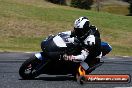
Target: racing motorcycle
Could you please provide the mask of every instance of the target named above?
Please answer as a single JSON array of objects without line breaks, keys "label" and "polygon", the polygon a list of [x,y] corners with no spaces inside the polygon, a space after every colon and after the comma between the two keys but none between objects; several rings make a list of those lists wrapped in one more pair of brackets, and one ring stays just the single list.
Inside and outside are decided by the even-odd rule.
[{"label": "racing motorcycle", "polygon": [[[19,71],[19,75],[20,75],[22,79],[33,79],[41,74],[59,75],[66,75],[70,74],[76,77],[76,75],[78,72],[77,68],[78,69],[80,65],[80,62],[66,61],[63,56],[66,55],[77,55],[78,53],[81,49],[81,45],[77,40],[75,43],[71,43],[67,40],[70,36],[66,34],[62,33],[59,34],[54,36],[52,35],[42,41],[41,46],[42,52],[36,53],[31,57],[24,62],[20,67]],[[102,55],[104,56],[110,52],[112,48],[111,47],[108,43],[104,42],[101,42],[101,47]],[[90,67],[90,69],[91,71],[100,66],[101,64],[102,66],[102,62],[99,63]]]}]

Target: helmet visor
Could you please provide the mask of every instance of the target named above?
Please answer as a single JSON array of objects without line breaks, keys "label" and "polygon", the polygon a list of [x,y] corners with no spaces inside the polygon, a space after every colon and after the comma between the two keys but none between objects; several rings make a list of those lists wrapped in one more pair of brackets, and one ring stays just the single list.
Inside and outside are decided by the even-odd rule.
[{"label": "helmet visor", "polygon": [[74,28],[74,32],[77,37],[83,37],[81,36],[85,35],[86,32],[81,28]]}]

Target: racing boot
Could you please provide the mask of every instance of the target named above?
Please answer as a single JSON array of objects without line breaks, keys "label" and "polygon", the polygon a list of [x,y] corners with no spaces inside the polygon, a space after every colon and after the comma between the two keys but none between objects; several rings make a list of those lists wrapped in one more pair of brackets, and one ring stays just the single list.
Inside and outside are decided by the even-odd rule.
[{"label": "racing boot", "polygon": [[81,62],[80,65],[77,70],[76,79],[77,79],[81,76],[85,76],[86,74],[87,69],[89,69],[89,67],[87,63],[85,62]]},{"label": "racing boot", "polygon": [[78,70],[78,71],[80,74],[78,75],[87,75],[93,71],[98,67],[103,64],[101,63],[100,62],[100,58],[94,58],[94,60],[90,63],[87,64],[86,62],[82,62],[81,61],[80,66]]},{"label": "racing boot", "polygon": [[78,69],[79,75],[79,76],[83,76],[86,75],[85,69],[81,66],[80,65]]},{"label": "racing boot", "polygon": [[88,65],[89,63],[89,67],[92,67],[97,64],[100,63],[100,58],[95,58],[91,61],[89,61]]},{"label": "racing boot", "polygon": [[77,81],[81,76],[85,76],[86,74],[86,73],[82,66],[80,65],[77,70],[76,77],[75,75],[76,79]]}]

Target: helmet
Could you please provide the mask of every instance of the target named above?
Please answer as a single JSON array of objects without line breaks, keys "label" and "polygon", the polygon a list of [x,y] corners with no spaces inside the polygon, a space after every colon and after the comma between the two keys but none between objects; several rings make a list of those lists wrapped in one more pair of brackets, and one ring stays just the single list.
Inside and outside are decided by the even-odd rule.
[{"label": "helmet", "polygon": [[81,37],[85,36],[85,34],[87,34],[89,30],[90,26],[90,23],[88,18],[86,17],[80,17],[80,18],[75,20],[74,25],[74,31],[73,31],[75,35],[79,38],[83,38]]}]

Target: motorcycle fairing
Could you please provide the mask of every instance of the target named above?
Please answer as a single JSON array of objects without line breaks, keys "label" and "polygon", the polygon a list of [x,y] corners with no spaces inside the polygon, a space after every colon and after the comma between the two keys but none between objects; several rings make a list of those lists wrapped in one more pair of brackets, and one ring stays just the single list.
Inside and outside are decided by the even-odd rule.
[{"label": "motorcycle fairing", "polygon": [[43,54],[43,52],[38,52],[40,53],[36,53],[35,55],[37,59],[42,60],[44,59]]},{"label": "motorcycle fairing", "polygon": [[106,42],[101,42],[101,47],[102,55],[104,56],[109,53],[112,49],[112,47]]},{"label": "motorcycle fairing", "polygon": [[60,36],[55,36],[53,39],[54,43],[59,47],[67,47],[66,44]]}]

